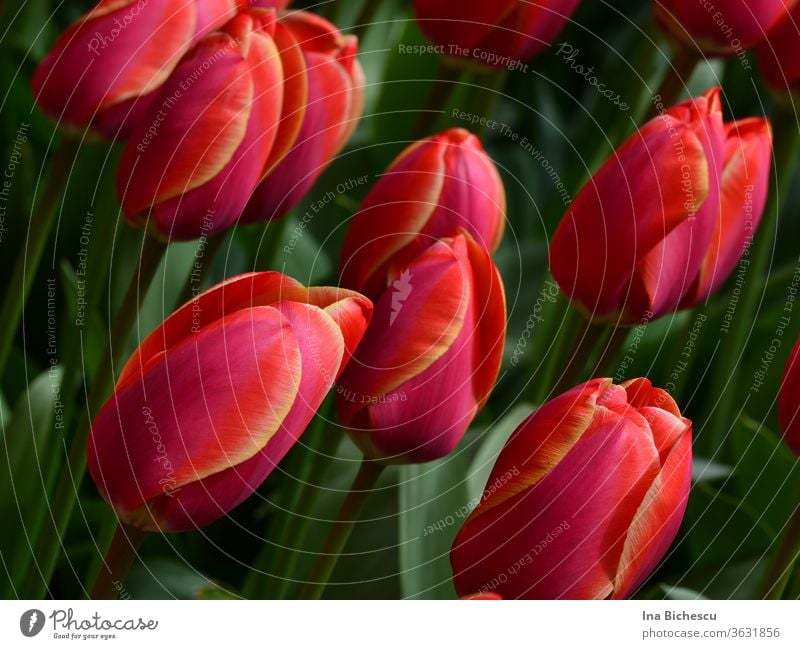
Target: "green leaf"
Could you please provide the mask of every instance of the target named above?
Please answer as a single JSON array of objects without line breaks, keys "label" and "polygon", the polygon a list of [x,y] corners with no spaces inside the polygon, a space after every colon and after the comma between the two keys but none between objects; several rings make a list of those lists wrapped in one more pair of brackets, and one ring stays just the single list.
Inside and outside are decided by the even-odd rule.
[{"label": "green leaf", "polygon": [[513,432],[535,409],[533,405],[527,403],[523,403],[515,406],[498,422],[490,427],[484,434],[482,442],[475,456],[470,465],[467,480],[468,494],[472,500],[479,499],[489,478],[490,473],[499,454],[508,439]]},{"label": "green leaf", "polygon": [[454,599],[456,595],[452,583],[452,575],[449,559],[450,548],[461,525],[475,504],[470,502],[466,478],[469,464],[466,453],[462,451],[432,463],[400,466],[399,505],[399,544],[401,589],[403,597],[414,599]]},{"label": "green leaf", "polygon": [[119,593],[120,599],[239,599],[236,594],[216,583],[187,564],[176,560],[163,558],[155,558],[134,566]]},{"label": "green leaf", "polygon": [[705,600],[708,598],[698,592],[688,588],[674,586],[670,586],[665,584],[661,584],[660,587],[663,592],[665,599],[672,600]]},{"label": "green leaf", "polygon": [[711,566],[722,570],[731,562],[760,556],[769,546],[772,534],[765,524],[761,514],[727,492],[714,489],[701,483],[693,486],[682,528],[683,536],[675,548],[682,549],[688,548],[693,567],[701,568]]},{"label": "green leaf", "polygon": [[778,435],[759,423],[743,416],[731,430],[730,445],[737,460],[733,469],[735,490],[743,505],[758,513],[762,522],[770,531],[773,537],[784,527],[797,505],[796,499],[800,488],[800,466]]},{"label": "green leaf", "polygon": [[4,425],[0,442],[0,519],[8,532],[0,535],[0,556],[10,575],[10,582],[6,587],[5,596],[15,596],[21,581],[26,575],[31,560],[30,547],[41,526],[48,502],[49,478],[52,474],[53,458],[62,457],[55,447],[62,442],[57,436],[63,432],[63,405],[60,400],[61,369],[53,365],[49,370],[37,376],[18,401],[8,426]]},{"label": "green leaf", "polygon": [[699,483],[709,483],[724,479],[730,476],[732,472],[732,467],[700,457],[694,456],[692,462],[692,481]]}]

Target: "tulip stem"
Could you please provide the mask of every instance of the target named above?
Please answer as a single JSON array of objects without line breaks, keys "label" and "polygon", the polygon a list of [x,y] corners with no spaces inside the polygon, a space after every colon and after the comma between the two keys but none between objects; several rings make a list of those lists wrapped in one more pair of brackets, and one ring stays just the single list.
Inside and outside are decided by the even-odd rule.
[{"label": "tulip stem", "polygon": [[105,556],[103,564],[91,590],[90,597],[94,600],[108,600],[117,599],[122,589],[122,582],[127,575],[137,556],[138,549],[144,539],[145,533],[137,528],[119,523],[114,534],[111,544]]},{"label": "tulip stem", "polygon": [[431,135],[442,112],[452,94],[458,86],[458,81],[461,76],[461,71],[444,59],[440,59],[438,76],[434,81],[425,104],[420,110],[418,117],[410,133],[410,140],[416,140]]},{"label": "tulip stem", "polygon": [[122,303],[111,327],[111,337],[88,394],[86,408],[83,412],[68,450],[67,461],[63,466],[57,480],[50,512],[51,527],[46,524],[40,532],[34,555],[38,561],[38,569],[30,572],[23,589],[23,599],[41,599],[46,592],[58,558],[59,548],[63,547],[63,537],[74,507],[87,464],[87,443],[91,421],[108,396],[113,386],[113,368],[118,364],[137,316],[139,307],[156,272],[167,246],[144,234],[144,241],[137,269],[134,273]]},{"label": "tulip stem", "polygon": [[79,143],[71,139],[64,139],[54,155],[46,183],[39,200],[33,206],[25,240],[18,256],[10,279],[6,286],[6,293],[0,311],[0,373],[4,370],[13,344],[25,303],[56,217],[60,212],[59,208],[64,199],[71,171],[77,158]]},{"label": "tulip stem", "polygon": [[747,269],[747,280],[740,293],[737,309],[728,331],[720,345],[708,394],[715,398],[709,399],[712,408],[707,417],[712,452],[716,452],[724,439],[726,430],[737,415],[735,401],[738,395],[736,376],[748,338],[753,330],[756,313],[767,289],[764,278],[767,274],[776,237],[779,216],[790,192],[790,183],[794,175],[800,150],[800,127],[793,112],[786,108],[780,108],[774,118],[774,157],[775,171],[767,202],[759,229],[744,258],[749,258]]},{"label": "tulip stem", "polygon": [[[548,350],[541,350],[541,353],[546,355],[542,362],[544,366],[541,380],[536,382],[534,395],[532,401],[536,405],[540,405],[553,395],[552,391],[556,382],[554,378],[559,370],[564,367],[569,346],[573,344],[581,328],[582,317],[570,304],[563,293],[559,293],[559,300],[565,303],[563,308],[554,313],[554,320],[560,316],[560,326],[556,329],[551,346]],[[543,336],[552,333],[552,327],[543,332]],[[536,359],[532,357],[532,362],[537,363]],[[535,352],[541,349],[537,345]]]},{"label": "tulip stem", "polygon": [[339,558],[353,529],[362,506],[374,487],[385,466],[364,459],[350,489],[339,511],[336,522],[332,526],[324,542],[305,584],[300,593],[300,599],[320,599],[326,588]]},{"label": "tulip stem", "polygon": [[654,96],[650,113],[650,117],[654,117],[677,102],[686,88],[693,71],[698,61],[698,56],[687,48],[679,47],[673,62],[668,62],[667,69],[658,90]]},{"label": "tulip stem", "polygon": [[307,433],[303,434],[302,441],[307,448],[296,448],[299,452],[287,458],[286,474],[281,484],[282,496],[279,509],[271,521],[263,544],[241,589],[242,595],[249,599],[269,597],[282,600],[293,582],[291,577],[300,554],[299,545],[311,522],[310,513],[320,492],[318,485],[322,483],[342,438],[339,429],[331,430],[329,420],[334,400],[330,394],[319,410]]},{"label": "tulip stem", "polygon": [[[767,571],[762,589],[763,599],[777,600],[782,598],[796,566],[800,565],[800,505],[798,504],[794,512],[781,542]],[[797,501],[800,502],[800,493]]]},{"label": "tulip stem", "polygon": [[354,25],[354,32],[360,41],[363,39],[368,29],[373,25],[381,3],[379,0],[365,0]]},{"label": "tulip stem", "polygon": [[567,354],[573,352],[569,356],[558,361],[556,371],[563,369],[553,389],[554,396],[574,387],[583,378],[589,378],[583,376],[595,349],[608,335],[610,330],[607,326],[594,324],[590,321],[584,319],[583,326],[579,326],[576,337],[568,336],[569,343],[564,350]]},{"label": "tulip stem", "polygon": [[203,242],[203,248],[199,248],[202,240],[198,241],[194,259],[190,269],[189,274],[176,302],[176,308],[194,299],[204,290],[204,286],[213,268],[215,260],[226,240],[224,233],[209,238]]}]

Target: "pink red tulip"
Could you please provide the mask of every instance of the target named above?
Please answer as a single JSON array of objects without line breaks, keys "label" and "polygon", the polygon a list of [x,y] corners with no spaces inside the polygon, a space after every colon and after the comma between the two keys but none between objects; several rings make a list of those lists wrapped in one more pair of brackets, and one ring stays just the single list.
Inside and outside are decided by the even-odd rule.
[{"label": "pink red tulip", "polygon": [[374,320],[337,386],[339,412],[352,437],[368,459],[386,463],[423,462],[442,457],[454,449],[472,420],[485,403],[497,379],[505,336],[505,302],[502,281],[486,250],[462,231],[454,237],[441,239],[406,265],[393,266],[389,272],[391,283],[377,301]]},{"label": "pink red tulip", "polygon": [[[82,129],[88,126],[105,137],[125,137],[153,99],[154,94],[195,39],[221,25],[235,14],[237,0],[160,0],[156,2],[144,2],[140,0],[101,0],[93,9],[77,20],[61,35],[34,74],[33,89],[37,102],[46,113],[66,128]],[[283,1],[258,0],[260,5],[282,7],[289,3]]]},{"label": "pink red tulip", "polygon": [[796,87],[800,81],[800,59],[797,54],[800,43],[800,3],[794,3],[792,10],[785,15],[770,33],[768,38],[758,48],[758,56],[759,66],[763,75],[769,86],[776,90],[785,90]]},{"label": "pink red tulip", "polygon": [[256,489],[298,439],[361,338],[371,316],[371,302],[359,294],[336,288],[306,288],[280,273],[251,273],[228,280],[204,293],[175,312],[141,344],[122,371],[113,394],[92,424],[88,453],[89,470],[98,489],[123,522],[148,530],[179,531],[207,525],[238,505]]},{"label": "pink red tulip", "polygon": [[404,259],[409,260],[440,237],[452,235],[458,228],[463,228],[478,242],[492,252],[500,245],[505,223],[505,193],[498,171],[476,137],[463,129],[452,129],[413,144],[399,155],[364,200],[348,231],[342,257],[343,284],[373,296],[385,290],[387,267]]},{"label": "pink red tulip", "polygon": [[662,560],[678,531],[688,499],[691,476],[691,425],[668,394],[640,378],[615,386],[610,379],[594,379],[565,393],[540,407],[514,432],[499,455],[481,501],[461,529],[450,552],[456,590],[461,596],[477,592],[496,592],[506,599],[619,599],[631,596]]},{"label": "pink red tulip", "polygon": [[796,4],[798,0],[716,0],[709,2],[694,0],[655,0],[654,10],[657,22],[674,37],[707,56],[729,56],[751,48],[764,40],[768,33],[787,13]]},{"label": "pink red tulip", "polygon": [[785,441],[795,454],[800,456],[800,341],[793,350],[785,369],[778,398],[778,413],[780,425]]},{"label": "pink red tulip", "polygon": [[698,98],[676,105],[647,123],[616,151],[580,192],[556,231],[550,250],[551,269],[561,288],[592,318],[630,324],[654,318],[677,308],[689,306],[704,298],[728,277],[751,240],[762,214],[768,189],[771,154],[771,129],[765,119],[750,119],[724,124],[718,88]]},{"label": "pink red tulip", "polygon": [[356,127],[364,106],[364,75],[357,58],[357,39],[353,36],[343,36],[333,24],[313,13],[297,11],[285,14],[278,22],[276,35],[285,69],[285,97],[278,144],[264,167],[264,178],[256,190],[244,215],[243,221],[265,220],[282,216],[302,199],[333,158],[346,144]]},{"label": "pink red tulip", "polygon": [[415,0],[414,9],[420,28],[427,37],[444,48],[442,54],[452,57],[466,58],[497,68],[518,66],[522,62],[529,60],[550,44],[567,22],[579,4],[579,0],[540,0],[536,2],[524,2],[517,0],[466,0],[459,2],[448,0]]},{"label": "pink red tulip", "polygon": [[160,89],[155,100],[133,132],[121,159],[117,182],[126,216],[134,224],[144,224],[160,238],[189,239],[216,233],[230,226],[239,218],[259,179],[277,136],[283,98],[284,71],[273,36],[275,29],[275,11],[257,8],[240,12],[219,30],[204,37],[186,54]]}]

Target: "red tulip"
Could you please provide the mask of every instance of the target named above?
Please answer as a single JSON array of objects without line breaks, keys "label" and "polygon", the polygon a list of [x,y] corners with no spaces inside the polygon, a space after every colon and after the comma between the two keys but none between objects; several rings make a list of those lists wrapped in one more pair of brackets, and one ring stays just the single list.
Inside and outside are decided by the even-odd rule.
[{"label": "red tulip", "polygon": [[364,105],[364,75],[357,58],[357,39],[353,36],[343,36],[333,24],[312,13],[298,11],[286,14],[279,21],[276,34],[285,68],[286,90],[278,145],[264,167],[264,179],[256,190],[243,217],[244,222],[282,217],[303,198],[326,167],[347,142],[358,124]]},{"label": "red tulip", "polygon": [[704,298],[729,275],[750,240],[761,217],[766,197],[771,149],[771,133],[767,120],[755,119],[723,124],[719,90],[714,88],[701,97],[670,108],[665,113],[649,121],[610,158],[581,191],[560,224],[552,242],[550,252],[551,269],[563,291],[595,319],[632,324],[657,317],[677,308],[689,306]]},{"label": "red tulip", "polygon": [[385,289],[387,268],[412,258],[440,237],[451,235],[459,227],[463,228],[477,241],[492,252],[500,245],[505,223],[505,193],[498,171],[476,137],[463,129],[451,129],[416,143],[400,154],[364,200],[350,227],[344,244],[342,270],[343,284],[372,296]]},{"label": "red tulip", "polygon": [[502,281],[486,250],[461,230],[455,237],[442,239],[429,247],[406,266],[394,266],[389,272],[391,284],[377,300],[374,320],[336,388],[340,417],[367,459],[388,463],[423,462],[442,457],[454,449],[472,420],[486,402],[499,373],[505,334],[505,302]]},{"label": "red tulip", "polygon": [[674,37],[708,56],[730,56],[751,48],[764,40],[767,34],[786,14],[798,0],[715,0],[711,3],[694,0],[657,0],[654,4],[654,11],[657,22]]},{"label": "red tulip", "polygon": [[724,282],[739,262],[743,252],[748,246],[760,222],[765,207],[770,181],[769,175],[772,156],[772,133],[769,121],[761,118],[749,118],[725,124],[724,163],[721,179],[720,208],[715,231],[705,255],[695,288],[684,300],[684,306],[690,306],[706,298]]},{"label": "red tulip", "polygon": [[177,531],[208,525],[239,504],[257,488],[300,436],[364,333],[373,305],[360,294],[336,288],[307,288],[278,272],[250,273],[226,281],[185,304],[143,341],[121,372],[114,393],[100,411],[92,425],[88,453],[89,468],[97,488],[123,522],[148,530]]},{"label": "red tulip", "polygon": [[797,55],[798,47],[800,47],[800,3],[794,2],[791,11],[787,12],[770,33],[767,39],[758,48],[758,59],[761,72],[769,86],[776,90],[783,91],[796,86],[800,80],[800,61]]},{"label": "red tulip", "polygon": [[220,30],[205,37],[187,53],[161,88],[156,99],[133,133],[121,159],[117,183],[126,215],[133,224],[146,224],[158,236],[164,238],[190,239],[219,232],[233,224],[240,216],[259,179],[276,137],[283,95],[283,69],[273,37],[275,21],[273,10],[252,9],[239,13]]},{"label": "red tulip", "polygon": [[525,2],[518,0],[464,0],[457,2],[450,0],[415,0],[414,7],[417,20],[423,33],[434,42],[443,46],[443,55],[471,59],[496,68],[513,68],[532,58],[552,42],[577,8],[580,0],[540,0],[536,2]]},{"label": "red tulip", "polygon": [[790,356],[785,369],[778,397],[778,417],[785,441],[795,454],[800,456],[800,341],[798,341]]},{"label": "red tulip", "polygon": [[[33,89],[37,102],[46,113],[69,129],[82,129],[88,126],[106,138],[126,137],[153,99],[155,90],[164,82],[178,61],[197,37],[219,26],[233,16],[237,4],[236,0],[162,0],[148,2],[144,0],[101,0],[94,8],[73,23],[58,39],[50,52],[36,69],[33,80]],[[282,7],[289,3],[284,0],[258,0],[262,6]]]},{"label": "red tulip", "polygon": [[677,534],[687,502],[691,477],[691,422],[681,417],[677,405],[665,391],[652,387],[647,379],[636,379],[617,386],[609,379],[593,379],[544,404],[517,428],[499,455],[482,499],[459,532],[450,554],[455,586],[460,596],[476,592],[496,592],[506,599],[619,599],[631,596],[657,566]]}]

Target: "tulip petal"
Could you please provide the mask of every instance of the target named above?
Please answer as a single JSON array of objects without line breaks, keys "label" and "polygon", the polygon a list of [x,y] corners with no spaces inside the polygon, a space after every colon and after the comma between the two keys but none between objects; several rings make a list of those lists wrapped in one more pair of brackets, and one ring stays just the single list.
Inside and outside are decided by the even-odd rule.
[{"label": "tulip petal", "polygon": [[[226,25],[226,32],[216,32],[203,39],[183,58],[160,91],[151,112],[151,117],[136,128],[122,156],[118,178],[118,187],[127,214],[132,217],[147,210],[151,206],[187,193],[213,179],[229,164],[245,137],[256,91],[246,51],[253,41],[260,42],[248,29],[254,28],[254,19],[248,13],[241,13]],[[277,51],[271,57],[279,66]]]},{"label": "tulip petal", "polygon": [[301,349],[302,365],[300,387],[289,412],[281,423],[278,431],[270,438],[265,447],[251,458],[198,481],[191,482],[170,495],[163,495],[145,505],[149,516],[153,517],[161,531],[182,531],[205,526],[225,514],[253,493],[297,441],[314,415],[331,386],[334,374],[340,363],[343,350],[342,337],[335,323],[323,310],[308,305],[291,302],[281,302],[275,306],[286,318]]},{"label": "tulip petal", "polygon": [[479,410],[485,405],[497,380],[502,361],[506,335],[506,303],[504,286],[502,278],[485,247],[469,236],[466,237],[474,286],[475,318],[475,332],[472,337],[474,370],[472,374],[473,393]]},{"label": "tulip petal", "polygon": [[725,162],[721,184],[721,201],[717,225],[702,266],[694,302],[704,299],[714,292],[728,277],[751,242],[763,214],[770,182],[769,174],[772,154],[772,135],[769,120],[752,118],[726,124]]},{"label": "tulip petal", "polygon": [[[517,429],[507,442],[502,453],[498,456],[487,484],[501,486],[493,490],[489,499],[485,493],[481,506],[475,513],[479,515],[490,510],[535,484],[556,467],[584,434],[597,412],[597,399],[611,386],[611,379],[593,379],[545,403],[530,415]],[[519,473],[519,478],[511,482],[499,479],[510,473]]]},{"label": "tulip petal", "polygon": [[464,48],[473,48],[489,34],[491,30],[508,16],[514,14],[519,4],[516,0],[496,0],[490,3],[483,0],[464,0],[458,3],[456,11],[452,0],[415,0],[414,4],[415,14],[421,30],[437,43],[457,45]]},{"label": "tulip petal", "polygon": [[691,426],[669,452],[662,469],[645,496],[629,528],[614,584],[614,599],[628,598],[644,581],[658,564],[677,535],[687,503],[691,480]]},{"label": "tulip petal", "polygon": [[538,0],[533,3],[518,3],[518,9],[507,16],[480,44],[480,49],[508,58],[506,65],[529,60],[549,45],[563,28],[572,14],[578,7],[580,0]]},{"label": "tulip petal", "polygon": [[615,572],[625,543],[626,531],[646,493],[659,471],[658,457],[652,444],[642,442],[642,431],[623,418],[618,418],[616,422],[582,438],[553,470],[518,497],[493,508],[487,513],[471,516],[456,538],[451,555],[456,589],[460,595],[492,589],[507,599],[578,599],[605,598],[612,594]]},{"label": "tulip petal", "polygon": [[[647,123],[608,160],[581,191],[559,226],[552,242],[550,253],[552,271],[562,289],[596,317],[614,317],[625,300],[637,264],[671,232],[693,215],[694,211],[686,208],[687,198],[682,188],[690,188],[693,205],[703,205],[709,190],[709,168],[703,143],[692,128],[668,113]],[[681,149],[676,151],[676,141]]]},{"label": "tulip petal", "polygon": [[[501,280],[486,250],[463,231],[452,243],[459,278],[451,284],[444,275],[441,281],[429,263],[430,253],[452,241],[446,239],[423,254],[418,263],[412,265],[406,274],[394,272],[401,279],[378,302],[375,321],[357,352],[352,371],[342,379],[339,394],[340,409],[353,437],[368,458],[385,462],[423,462],[442,457],[454,449],[477,412],[483,405],[496,381],[505,339],[505,304]],[[440,304],[439,291],[448,291],[450,299],[458,298],[458,286],[467,302],[456,337],[446,345],[444,354],[437,350],[425,367],[416,360],[412,373],[398,363],[398,353],[408,348],[405,337],[409,333],[416,344],[425,338],[432,349],[440,343],[434,336],[442,336],[451,325],[445,317],[426,326],[408,306],[416,300],[426,314]],[[427,293],[421,293],[416,280],[417,275],[432,278],[440,287]],[[391,335],[393,345],[386,345],[387,334]],[[424,360],[427,349],[422,349],[420,360]]]},{"label": "tulip petal", "polygon": [[258,307],[230,315],[218,326],[207,328],[152,360],[139,379],[126,382],[103,407],[92,425],[89,448],[89,467],[96,484],[117,512],[129,512],[133,520],[145,515],[139,508],[152,499],[165,494],[164,485],[168,483],[170,492],[246,461],[264,448],[278,430],[292,407],[301,385],[301,360],[299,344],[287,319],[276,308]]},{"label": "tulip petal", "polygon": [[406,149],[390,166],[366,197],[348,229],[341,256],[342,284],[359,290],[373,299],[386,288],[385,268],[394,254],[412,242],[419,234],[435,209],[444,184],[445,167],[440,145],[422,141]]},{"label": "tulip petal", "polygon": [[249,39],[247,60],[250,66],[255,95],[247,119],[247,127],[241,142],[224,168],[206,183],[199,187],[156,206],[155,211],[159,231],[177,239],[195,239],[200,231],[197,215],[206,215],[202,233],[209,236],[226,229],[239,219],[258,182],[277,133],[283,92],[283,76],[277,48],[270,37],[256,33],[246,35]]},{"label": "tulip petal", "polygon": [[[357,415],[366,405],[391,393],[410,379],[423,373],[450,349],[463,327],[472,295],[471,274],[466,264],[466,243],[463,236],[450,241],[442,241],[433,245],[399,276],[392,288],[387,290],[375,304],[375,316],[352,360],[342,376],[339,409],[344,421],[350,423],[356,422]],[[392,345],[386,344],[387,331],[391,333]]]},{"label": "tulip petal", "polygon": [[266,176],[283,158],[297,139],[304,120],[306,106],[308,102],[308,87],[306,63],[302,50],[291,31],[279,20],[275,30],[275,42],[280,54],[284,77],[281,119],[275,142],[264,166]]},{"label": "tulip petal", "polygon": [[188,337],[240,310],[256,306],[266,306],[280,301],[291,300],[311,304],[327,311],[342,328],[346,350],[351,350],[356,347],[371,316],[372,306],[368,299],[355,292],[335,287],[319,287],[307,288],[295,280],[278,272],[267,271],[242,274],[228,279],[202,293],[172,313],[159,327],[146,337],[121,371],[117,383],[117,391],[128,381],[141,377],[143,369],[156,356],[170,349]]},{"label": "tulip petal", "polygon": [[308,86],[308,93],[302,126],[295,141],[279,163],[259,185],[250,203],[244,221],[266,220],[282,216],[297,204],[310,189],[337,151],[341,133],[349,118],[351,79],[336,61],[324,55],[311,52],[305,54]]},{"label": "tulip petal", "polygon": [[183,0],[151,2],[140,8],[136,0],[103,0],[81,20],[73,24],[59,39],[34,73],[33,88],[37,103],[51,116],[72,126],[81,127],[97,117],[98,113],[131,98],[150,93],[163,83],[195,33],[195,3]]},{"label": "tulip petal", "polygon": [[798,342],[790,355],[785,368],[778,396],[778,417],[784,440],[796,455],[800,456],[800,342]]}]

